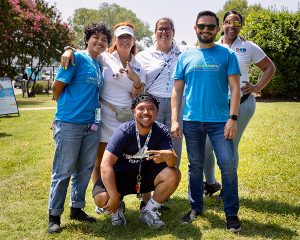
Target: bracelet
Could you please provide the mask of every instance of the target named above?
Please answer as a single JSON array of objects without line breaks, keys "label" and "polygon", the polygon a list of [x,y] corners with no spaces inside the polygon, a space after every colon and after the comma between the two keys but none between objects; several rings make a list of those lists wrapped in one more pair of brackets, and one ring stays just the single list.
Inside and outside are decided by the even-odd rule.
[{"label": "bracelet", "polygon": [[135,89],[139,89],[142,88],[142,84],[140,82],[140,87],[136,87],[134,83],[133,82],[133,86]]},{"label": "bracelet", "polygon": [[64,51],[71,49],[73,52],[76,52],[76,49],[70,46],[66,46],[65,48],[64,46]]}]

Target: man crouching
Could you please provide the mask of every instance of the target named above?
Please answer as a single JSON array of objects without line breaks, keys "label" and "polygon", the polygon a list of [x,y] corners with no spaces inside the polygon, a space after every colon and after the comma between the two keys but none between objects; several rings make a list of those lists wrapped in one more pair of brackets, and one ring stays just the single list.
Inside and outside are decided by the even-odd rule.
[{"label": "man crouching", "polygon": [[168,130],[166,126],[155,121],[159,105],[159,101],[150,94],[141,94],[132,102],[132,107],[134,115],[134,120],[122,124],[114,133],[108,144],[104,153],[101,165],[101,176],[96,183],[93,190],[93,195],[96,205],[105,209],[112,216],[112,225],[126,225],[126,219],[124,215],[125,205],[122,199],[124,195],[146,193],[154,191],[153,196],[141,211],[139,218],[140,221],[155,229],[162,227],[166,224],[160,219],[158,210],[163,203],[174,193],[178,186],[181,176],[179,169],[175,167],[177,162],[177,157],[175,153],[172,149],[172,141]]}]

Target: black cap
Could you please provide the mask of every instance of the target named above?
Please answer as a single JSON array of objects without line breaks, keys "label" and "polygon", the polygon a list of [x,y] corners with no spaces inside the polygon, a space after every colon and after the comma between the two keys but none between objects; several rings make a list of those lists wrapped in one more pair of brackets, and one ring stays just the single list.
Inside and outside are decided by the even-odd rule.
[{"label": "black cap", "polygon": [[159,109],[159,103],[160,103],[158,99],[157,99],[152,95],[148,93],[141,93],[143,94],[139,94],[132,102],[132,107],[130,108],[134,109],[135,109],[135,108],[140,102],[149,101],[155,104],[156,108]]}]

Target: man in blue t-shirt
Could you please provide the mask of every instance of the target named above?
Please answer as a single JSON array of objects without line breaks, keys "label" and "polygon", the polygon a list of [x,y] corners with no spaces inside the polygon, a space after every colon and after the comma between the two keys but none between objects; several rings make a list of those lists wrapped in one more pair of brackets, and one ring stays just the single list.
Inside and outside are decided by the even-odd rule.
[{"label": "man in blue t-shirt", "polygon": [[159,102],[151,94],[140,94],[133,102],[132,107],[134,114],[134,120],[122,124],[114,133],[107,146],[102,159],[101,168],[101,176],[95,184],[93,191],[93,196],[97,206],[105,209],[111,216],[113,225],[126,225],[126,220],[124,214],[124,202],[121,200],[123,196],[130,194],[139,194],[146,193],[154,191],[153,195],[147,203],[145,207],[141,209],[139,220],[144,223],[153,228],[159,228],[165,225],[163,221],[159,218],[158,208],[172,195],[177,188],[180,181],[180,170],[176,168],[177,158],[176,154],[172,148],[172,141],[168,130],[166,126],[155,121],[157,114]]},{"label": "man in blue t-shirt", "polygon": [[84,51],[75,53],[75,65],[70,65],[67,69],[59,68],[55,81],[52,88],[54,97],[57,102],[57,109],[53,126],[53,136],[55,143],[55,151],[52,170],[48,209],[49,213],[48,233],[57,233],[61,231],[60,225],[61,215],[64,209],[64,204],[70,179],[71,179],[70,202],[70,219],[86,222],[95,222],[95,219],[89,216],[81,209],[85,207],[85,194],[95,162],[99,140],[98,125],[100,122],[99,93],[103,85],[104,81],[97,58],[99,54],[106,50],[112,38],[110,30],[103,24],[91,24],[85,28],[85,38],[86,50]]},{"label": "man in blue t-shirt", "polygon": [[[198,14],[194,28],[200,43],[199,48],[191,49],[186,51],[180,55],[173,76],[175,83],[172,94],[171,104],[172,108],[172,133],[175,138],[180,138],[182,131],[179,124],[178,115],[184,90],[185,103],[183,117],[183,132],[185,136],[189,163],[189,182],[188,193],[191,209],[183,218],[183,223],[191,223],[199,215],[203,213],[203,169],[205,154],[205,146],[206,136],[208,135],[212,143],[222,175],[222,181],[224,193],[224,209],[226,216],[227,224],[227,228],[232,231],[240,231],[240,223],[237,215],[239,207],[237,173],[234,162],[233,148],[233,144],[232,140],[236,134],[237,126],[236,122],[239,107],[240,93],[239,79],[240,71],[237,59],[234,52],[214,43],[215,38],[219,30],[219,20],[215,13],[208,11],[203,11]],[[229,108],[228,89],[228,85],[230,86],[231,96],[230,106]]]}]

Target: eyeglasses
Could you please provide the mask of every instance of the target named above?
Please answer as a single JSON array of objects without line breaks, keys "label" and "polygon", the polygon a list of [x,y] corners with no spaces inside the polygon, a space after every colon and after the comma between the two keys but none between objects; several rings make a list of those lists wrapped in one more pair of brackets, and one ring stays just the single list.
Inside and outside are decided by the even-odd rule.
[{"label": "eyeglasses", "polygon": [[241,21],[226,20],[228,21],[224,21],[224,23],[226,26],[233,27],[240,27],[243,25],[239,22]]},{"label": "eyeglasses", "polygon": [[161,27],[163,28],[158,28],[157,31],[162,32],[169,32],[173,30],[173,28],[171,27],[163,27],[165,28]]},{"label": "eyeglasses", "polygon": [[196,24],[197,28],[200,30],[204,30],[206,26],[208,30],[211,31],[215,30],[215,29],[217,26],[213,24],[206,25],[204,24]]}]

